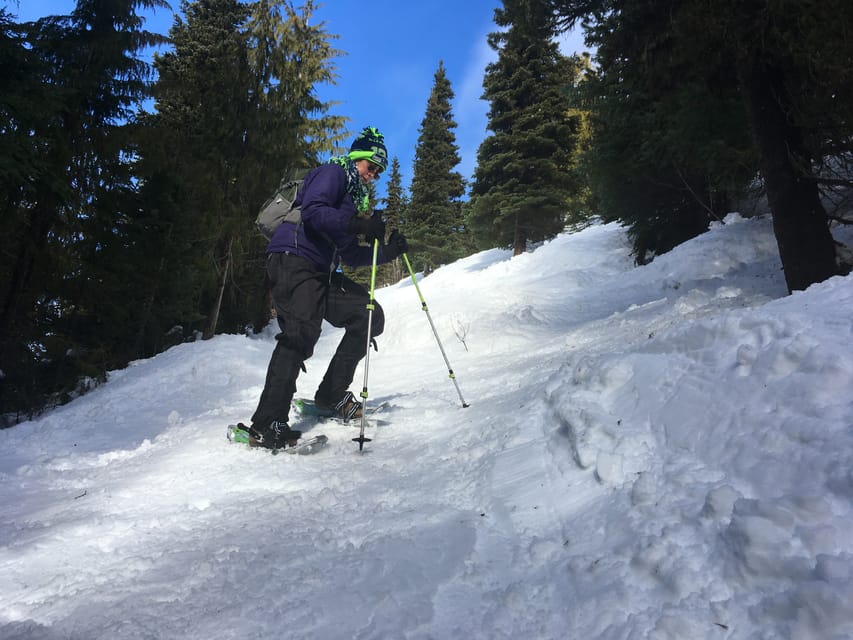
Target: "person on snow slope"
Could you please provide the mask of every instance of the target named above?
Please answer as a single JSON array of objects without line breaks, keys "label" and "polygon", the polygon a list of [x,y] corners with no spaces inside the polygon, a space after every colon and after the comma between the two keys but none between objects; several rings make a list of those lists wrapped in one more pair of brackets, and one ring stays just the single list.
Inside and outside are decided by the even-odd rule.
[{"label": "person on snow slope", "polygon": [[[384,137],[376,128],[366,127],[355,139],[347,155],[332,159],[307,173],[294,204],[301,207],[301,224],[281,223],[267,246],[267,271],[280,332],[268,366],[265,384],[248,430],[250,445],[276,449],[295,444],[302,433],[289,429],[288,418],[298,376],[320,337],[323,319],[345,332],[314,396],[318,409],[332,411],[345,420],[361,417],[362,405],[348,389],[367,345],[369,292],[345,276],[339,269],[341,262],[353,267],[372,265],[374,240],[379,240],[378,263],[389,262],[408,250],[407,240],[398,230],[393,231],[385,245],[385,224],[378,215],[363,217],[369,208],[368,184],[378,178],[389,162]],[[380,305],[374,301],[370,340],[384,332],[384,314]],[[360,245],[358,236],[363,236],[369,246]]]}]

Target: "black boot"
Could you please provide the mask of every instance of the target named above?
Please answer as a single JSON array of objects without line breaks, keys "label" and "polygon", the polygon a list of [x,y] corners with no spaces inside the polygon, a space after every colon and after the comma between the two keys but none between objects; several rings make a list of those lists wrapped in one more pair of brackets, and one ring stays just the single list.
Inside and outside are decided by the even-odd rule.
[{"label": "black boot", "polygon": [[249,445],[253,447],[262,447],[270,449],[280,449],[289,446],[296,446],[297,442],[302,435],[301,431],[291,429],[286,421],[274,421],[264,428],[254,424],[248,429],[249,435]]},{"label": "black boot", "polygon": [[335,402],[327,403],[315,396],[315,404],[319,410],[326,411],[333,414],[347,422],[352,419],[359,419],[362,415],[362,403],[358,401],[352,392],[347,391],[342,398]]}]

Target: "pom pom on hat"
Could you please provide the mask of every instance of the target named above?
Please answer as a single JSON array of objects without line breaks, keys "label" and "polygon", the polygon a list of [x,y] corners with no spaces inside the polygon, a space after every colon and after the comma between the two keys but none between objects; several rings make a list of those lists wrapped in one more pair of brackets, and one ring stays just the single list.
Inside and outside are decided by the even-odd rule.
[{"label": "pom pom on hat", "polygon": [[374,127],[365,127],[355,139],[352,144],[348,156],[352,160],[366,159],[381,167],[383,171],[387,168],[388,161],[387,156],[387,151],[384,142],[384,135],[379,130]]}]

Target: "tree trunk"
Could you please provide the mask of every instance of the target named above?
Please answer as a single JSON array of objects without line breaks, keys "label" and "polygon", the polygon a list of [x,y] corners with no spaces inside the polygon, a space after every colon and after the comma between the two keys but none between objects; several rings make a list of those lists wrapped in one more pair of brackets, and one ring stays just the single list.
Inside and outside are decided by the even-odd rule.
[{"label": "tree trunk", "polygon": [[207,340],[214,337],[219,315],[232,257],[231,250],[233,242],[233,237],[229,236],[226,242],[226,246],[224,258],[224,264],[218,290],[216,301],[208,317],[208,322],[201,338]]},{"label": "tree trunk", "polygon": [[761,167],[773,220],[774,231],[789,292],[805,289],[838,273],[834,243],[829,230],[828,221],[811,168],[811,158],[805,147],[801,130],[790,121],[787,114],[791,111],[791,102],[786,91],[782,64],[756,60],[743,78],[743,83],[753,130],[761,157]]},{"label": "tree trunk", "polygon": [[520,215],[516,214],[515,219],[515,224],[513,242],[513,257],[525,253],[527,246],[527,241],[526,230],[519,222]]}]

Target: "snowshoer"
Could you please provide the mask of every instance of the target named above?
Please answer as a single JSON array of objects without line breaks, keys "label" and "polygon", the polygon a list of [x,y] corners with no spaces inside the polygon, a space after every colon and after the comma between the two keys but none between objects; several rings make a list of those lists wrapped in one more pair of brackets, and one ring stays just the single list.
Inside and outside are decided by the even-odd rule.
[{"label": "snowshoer", "polygon": [[[362,405],[348,389],[358,364],[364,357],[367,340],[369,292],[342,274],[339,268],[341,262],[353,267],[372,265],[374,240],[379,242],[378,263],[389,262],[408,250],[407,240],[399,231],[393,231],[385,245],[385,225],[380,215],[361,216],[369,210],[368,184],[379,177],[389,162],[383,136],[375,127],[365,127],[355,139],[347,155],[333,158],[307,174],[294,203],[301,208],[301,223],[284,222],[277,228],[267,248],[267,268],[279,329],[274,350],[269,363],[264,387],[249,428],[250,444],[276,449],[295,443],[301,434],[289,428],[288,417],[298,375],[319,340],[323,319],[345,332],[315,394],[315,401],[320,408],[333,410],[344,419],[360,418]],[[371,339],[384,330],[384,314],[379,304],[374,302]],[[358,235],[363,236],[369,246],[360,245]]]}]

